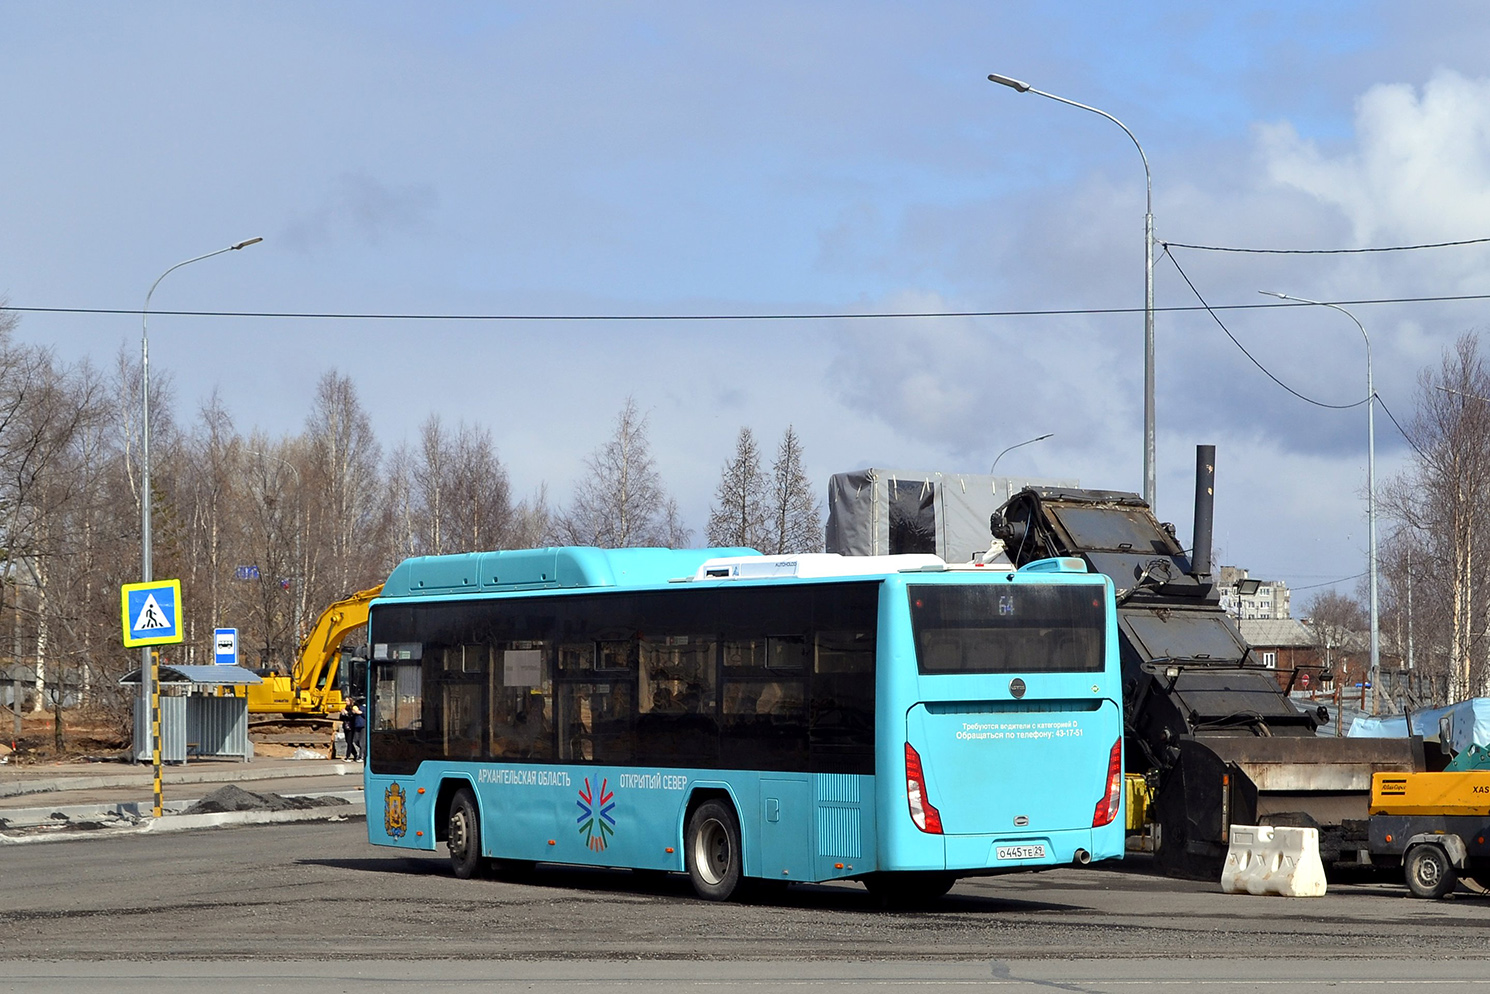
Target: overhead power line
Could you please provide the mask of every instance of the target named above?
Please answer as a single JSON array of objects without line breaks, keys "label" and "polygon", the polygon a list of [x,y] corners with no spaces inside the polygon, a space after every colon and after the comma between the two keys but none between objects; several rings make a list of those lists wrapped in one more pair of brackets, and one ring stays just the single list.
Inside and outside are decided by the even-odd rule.
[{"label": "overhead power line", "polygon": [[[1249,352],[1214,312],[1220,309],[1207,305],[1203,297],[1173,255],[1166,247],[1165,255],[1169,260],[1218,326],[1246,357],[1273,382],[1292,395],[1312,405],[1323,408],[1340,410],[1351,409],[1368,403],[1370,397],[1348,404],[1330,404],[1315,400],[1301,393],[1282,381]],[[1376,399],[1406,442],[1422,457],[1426,458],[1421,450],[1408,435],[1379,394],[1374,393]],[[1293,301],[1294,306],[1315,306],[1307,302]]]},{"label": "overhead power line", "polygon": [[1419,457],[1426,461],[1428,457],[1407,433],[1378,392],[1376,396],[1379,404],[1407,443],[1417,453]]},{"label": "overhead power line", "polygon": [[1165,257],[1169,258],[1184,281],[1215,322],[1238,349],[1260,370],[1277,385],[1292,395],[1312,405],[1324,408],[1342,410],[1354,408],[1368,403],[1370,397],[1348,404],[1330,404],[1313,399],[1296,390],[1284,382],[1259,361],[1234,335],[1215,312],[1215,308],[1208,305],[1198,289],[1179,264],[1177,259],[1166,248]]},{"label": "overhead power line", "polygon": [[1160,241],[1166,250],[1172,247],[1201,251],[1248,254],[1309,255],[1333,255],[1387,253],[1463,246],[1490,243],[1490,237],[1422,244],[1344,249],[1278,249],[1218,246]]},{"label": "overhead power line", "polygon": [[1366,576],[1369,571],[1364,571],[1357,574],[1329,581],[1290,588],[1294,592],[1327,586],[1331,586]]},{"label": "overhead power line", "polygon": [[[151,316],[277,319],[480,322],[658,322],[761,321],[801,322],[835,320],[879,320],[1036,317],[1137,314],[1145,312],[1142,306],[1082,308],[1044,308],[970,311],[836,312],[653,314],[578,313],[564,314],[475,313],[458,314],[442,313],[190,310],[151,310]],[[1323,303],[1354,306],[1481,301],[1490,299],[1490,293],[1386,298],[1345,299]],[[140,316],[139,308],[107,308],[0,305],[1,312]],[[1235,311],[1304,306],[1295,302],[1160,306],[1156,311],[1173,313]]]}]

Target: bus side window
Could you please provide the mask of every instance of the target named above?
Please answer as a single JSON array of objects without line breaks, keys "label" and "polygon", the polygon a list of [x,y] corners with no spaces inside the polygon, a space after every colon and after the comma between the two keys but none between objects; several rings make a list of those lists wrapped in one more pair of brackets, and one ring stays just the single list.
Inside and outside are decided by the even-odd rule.
[{"label": "bus side window", "polygon": [[491,677],[491,756],[528,759],[552,759],[553,753],[552,717],[553,698],[548,669],[550,643],[539,641],[521,641],[501,644],[494,649],[497,664],[493,666]]},{"label": "bus side window", "polygon": [[726,767],[783,771],[805,771],[807,767],[807,731],[804,668],[806,640],[801,636],[726,641],[723,654],[725,663],[722,702],[722,722],[725,744],[720,753],[720,763]]},{"label": "bus side window", "polygon": [[809,750],[812,770],[816,772],[873,773],[875,636],[871,631],[823,631],[816,634],[814,642],[814,661],[808,706]]},{"label": "bus side window", "polygon": [[437,748],[426,741],[424,731],[424,664],[420,657],[422,646],[393,646],[388,658],[378,660],[373,667],[373,693],[368,721],[369,760],[377,772],[404,773],[413,771],[421,760],[432,757]]},{"label": "bus side window", "polygon": [[[433,675],[439,690],[438,702],[444,755],[454,758],[481,758],[485,753],[486,738],[485,723],[486,713],[484,700],[489,651],[488,646],[460,644],[439,649],[442,665]],[[427,697],[427,703],[433,703],[433,699]]]},{"label": "bus side window", "polygon": [[712,637],[686,636],[670,636],[662,638],[642,640],[639,645],[640,653],[638,709],[640,713],[713,714],[716,707],[715,682],[716,641]]},{"label": "bus side window", "polygon": [[559,758],[563,760],[593,760],[593,716],[591,709],[592,684],[565,684],[560,686],[557,704]]},{"label": "bus side window", "polygon": [[568,683],[561,685],[559,699],[560,759],[615,763],[632,761],[634,749],[634,718],[633,689],[630,683],[623,682],[591,683]]},{"label": "bus side window", "polygon": [[639,681],[636,735],[637,761],[669,766],[714,766],[719,750],[716,687],[718,644],[716,637],[680,635],[644,638],[639,643]]}]

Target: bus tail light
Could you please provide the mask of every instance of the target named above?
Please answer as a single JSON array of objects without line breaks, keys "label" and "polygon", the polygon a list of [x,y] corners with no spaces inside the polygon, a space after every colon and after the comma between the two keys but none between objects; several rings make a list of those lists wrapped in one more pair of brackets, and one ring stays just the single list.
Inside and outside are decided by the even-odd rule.
[{"label": "bus tail light", "polygon": [[913,821],[921,831],[933,834],[943,834],[940,812],[927,800],[927,793],[921,760],[919,754],[908,742],[905,749],[907,792],[910,813]]},{"label": "bus tail light", "polygon": [[1123,786],[1122,763],[1122,740],[1120,736],[1110,751],[1105,793],[1096,805],[1092,824],[1094,828],[1106,826],[1112,822],[1120,809],[1121,793]]}]

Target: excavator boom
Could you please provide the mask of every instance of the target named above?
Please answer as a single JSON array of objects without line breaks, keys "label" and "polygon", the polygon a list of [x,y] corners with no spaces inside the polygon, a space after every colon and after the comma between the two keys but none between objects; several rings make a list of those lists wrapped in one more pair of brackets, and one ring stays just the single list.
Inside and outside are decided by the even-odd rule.
[{"label": "excavator boom", "polygon": [[382,591],[379,585],[334,602],[323,611],[300,644],[298,656],[291,675],[263,674],[263,683],[248,688],[248,709],[251,714],[283,716],[290,719],[318,719],[324,722],[344,710],[347,702],[338,679],[343,642],[348,635],[367,626],[370,602]]}]

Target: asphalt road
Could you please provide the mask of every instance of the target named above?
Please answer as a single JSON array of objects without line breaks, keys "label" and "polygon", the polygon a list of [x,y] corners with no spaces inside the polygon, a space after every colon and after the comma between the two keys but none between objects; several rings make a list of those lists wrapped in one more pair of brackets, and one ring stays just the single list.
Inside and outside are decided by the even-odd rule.
[{"label": "asphalt road", "polygon": [[439,856],[412,856],[368,845],[361,820],[97,838],[6,848],[0,868],[0,992],[95,994],[280,991],[417,991],[652,994],[657,991],[766,992],[911,990],[923,994],[973,990],[1119,992],[1154,989],[1281,992],[1490,987],[1490,900],[1465,894],[1440,902],[1413,901],[1395,881],[1338,885],[1322,900],[1222,896],[1213,886],[1149,876],[1139,864],[964,881],[944,901],[923,912],[884,911],[857,885],[801,886],[757,903],[720,905],[695,900],[682,876],[650,881],[628,872],[541,867],[528,881],[454,880]]},{"label": "asphalt road", "polygon": [[[628,872],[541,867],[528,881],[454,880],[442,856],[413,856],[367,844],[363,821],[282,825],[105,838],[6,848],[0,867],[0,960],[178,962],[182,960],[334,963],[431,959],[522,961],[540,972],[562,962],[894,963],[916,961],[976,963],[1073,960],[1335,962],[1376,960],[1362,975],[1381,980],[1383,965],[1436,960],[1444,970],[1469,960],[1465,975],[1490,979],[1490,899],[1464,893],[1436,903],[1410,899],[1401,885],[1389,880],[1333,886],[1329,896],[1310,900],[1223,895],[1212,885],[1150,876],[1134,860],[1117,869],[1088,868],[963,881],[939,905],[917,912],[883,910],[857,885],[799,885],[766,902],[718,905],[696,900],[681,875],[652,882]],[[0,966],[0,990],[20,977],[13,963]]]}]

